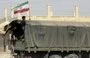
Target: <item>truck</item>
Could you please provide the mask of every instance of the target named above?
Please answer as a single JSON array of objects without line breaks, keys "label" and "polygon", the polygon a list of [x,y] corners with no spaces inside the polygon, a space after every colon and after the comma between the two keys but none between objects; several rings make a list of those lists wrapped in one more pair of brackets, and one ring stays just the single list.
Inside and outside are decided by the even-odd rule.
[{"label": "truck", "polygon": [[[26,21],[25,29],[23,30],[24,32],[24,37],[22,40],[19,36],[19,39],[13,40],[9,39],[11,38],[10,34],[12,34],[10,33],[14,31],[10,30],[5,34],[4,38],[5,46],[7,46],[8,45],[10,50],[11,50],[15,57],[16,58],[54,58],[52,57],[57,58],[66,58],[64,57],[68,58],[70,57],[74,58],[72,57],[81,58],[90,58],[90,23],[88,22],[68,22],[54,21],[38,20],[29,20],[31,21]],[[15,44],[12,43],[15,42]],[[19,22],[21,21],[20,19]]]}]

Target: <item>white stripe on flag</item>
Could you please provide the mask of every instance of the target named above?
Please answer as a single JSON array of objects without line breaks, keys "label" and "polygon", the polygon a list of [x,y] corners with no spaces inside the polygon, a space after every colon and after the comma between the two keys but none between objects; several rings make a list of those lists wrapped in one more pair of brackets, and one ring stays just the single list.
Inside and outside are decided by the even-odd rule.
[{"label": "white stripe on flag", "polygon": [[21,4],[23,5],[19,7],[14,9],[14,14],[18,13],[22,13],[28,11],[29,11],[29,4],[27,3],[23,3],[25,4]]}]

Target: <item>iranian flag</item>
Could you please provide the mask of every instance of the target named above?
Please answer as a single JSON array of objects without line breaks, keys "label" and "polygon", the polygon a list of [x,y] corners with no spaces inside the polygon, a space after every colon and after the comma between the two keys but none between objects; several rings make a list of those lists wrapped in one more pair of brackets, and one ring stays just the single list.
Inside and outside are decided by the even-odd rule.
[{"label": "iranian flag", "polygon": [[28,11],[29,11],[29,5],[28,1],[25,2],[19,5],[14,8],[14,14],[21,13]]}]

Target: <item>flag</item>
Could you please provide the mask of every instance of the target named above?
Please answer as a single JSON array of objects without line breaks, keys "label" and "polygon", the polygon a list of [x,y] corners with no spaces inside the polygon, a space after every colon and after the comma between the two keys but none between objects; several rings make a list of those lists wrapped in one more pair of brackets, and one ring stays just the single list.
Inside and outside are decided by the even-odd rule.
[{"label": "flag", "polygon": [[14,10],[14,14],[21,13],[28,11],[29,11],[29,5],[28,1],[25,2],[13,8]]}]

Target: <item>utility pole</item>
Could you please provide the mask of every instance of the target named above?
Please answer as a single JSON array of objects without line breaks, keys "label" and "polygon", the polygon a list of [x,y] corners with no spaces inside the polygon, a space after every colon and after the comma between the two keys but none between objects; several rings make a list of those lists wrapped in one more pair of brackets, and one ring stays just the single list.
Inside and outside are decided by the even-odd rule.
[{"label": "utility pole", "polygon": [[[14,18],[14,12],[15,11],[11,10],[11,18]],[[13,9],[13,7],[10,8]]]},{"label": "utility pole", "polygon": [[47,14],[48,14],[48,18],[52,18],[50,17],[53,16],[53,11],[52,13],[51,7],[48,0],[47,1],[47,5],[48,9]]},{"label": "utility pole", "polygon": [[75,5],[74,16],[77,17],[79,16],[78,7],[79,6]]},{"label": "utility pole", "polygon": [[7,15],[7,9],[5,7],[4,11],[4,15],[5,21],[8,21],[8,16],[7,18],[8,13]]}]

